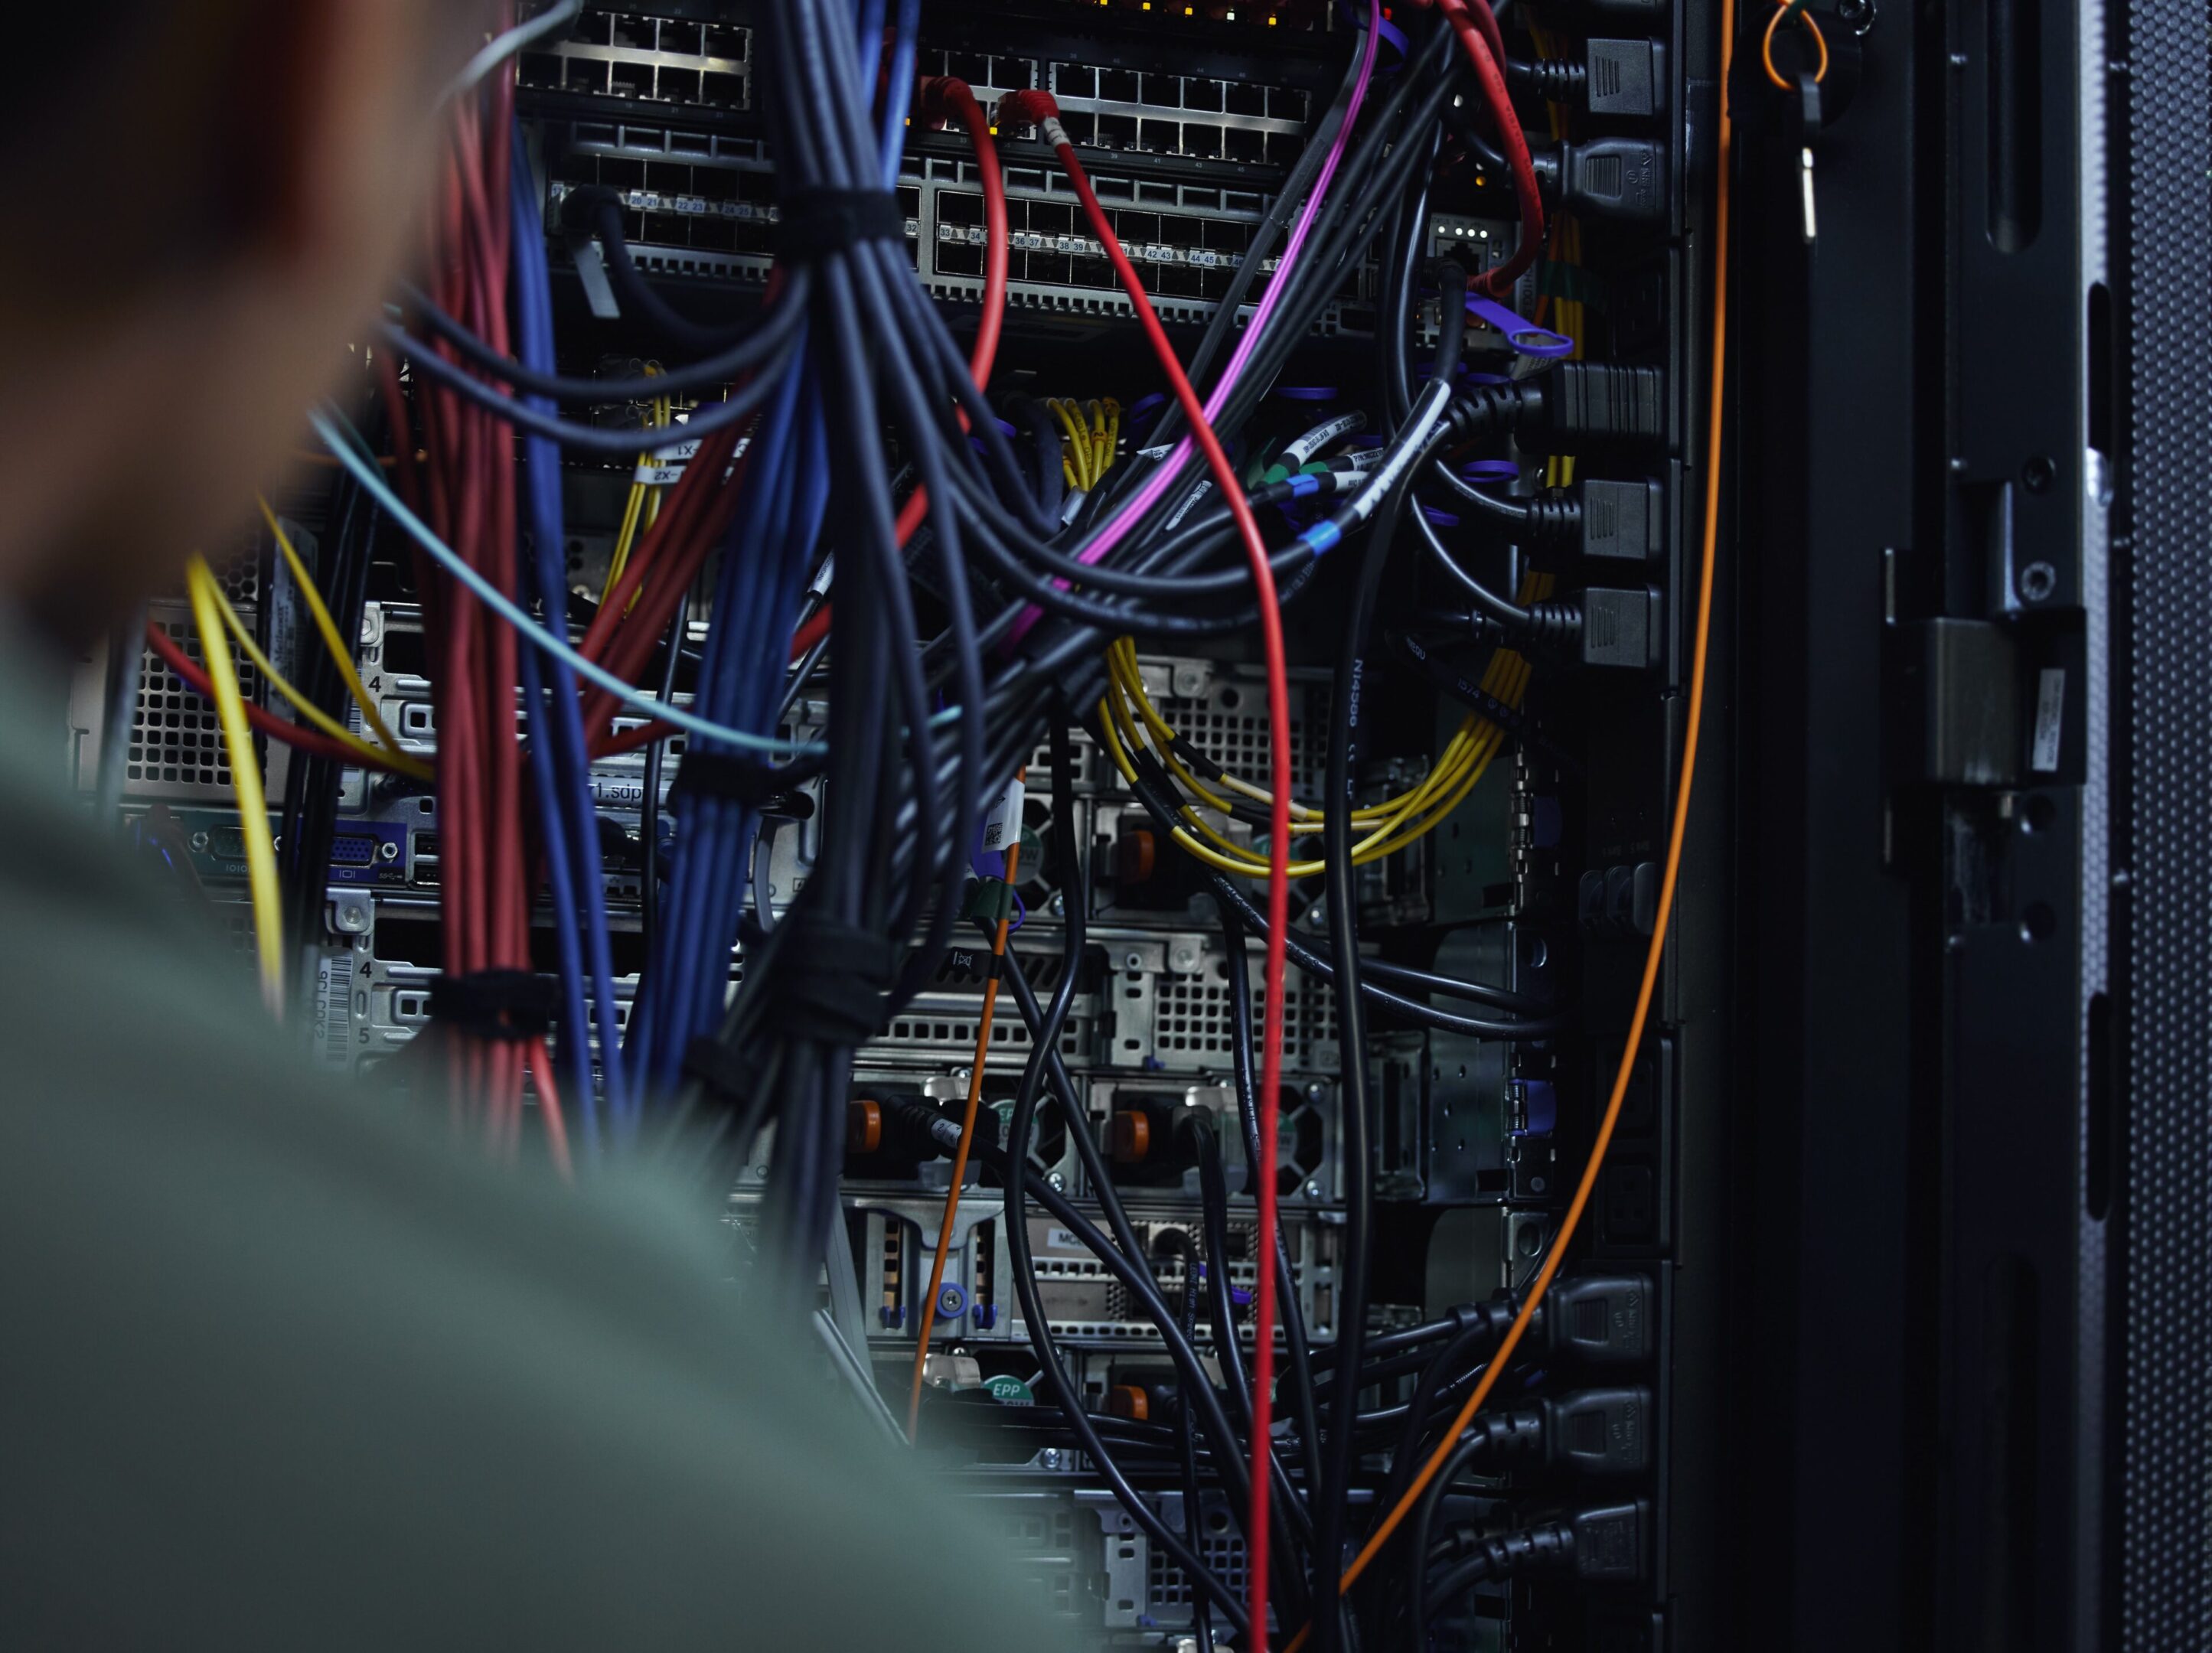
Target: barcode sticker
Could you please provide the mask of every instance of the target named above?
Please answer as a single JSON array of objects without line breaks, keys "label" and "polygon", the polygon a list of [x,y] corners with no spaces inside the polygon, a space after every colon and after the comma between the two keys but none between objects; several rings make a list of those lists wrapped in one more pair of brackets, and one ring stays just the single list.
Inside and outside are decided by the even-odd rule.
[{"label": "barcode sticker", "polygon": [[982,829],[981,849],[986,853],[1001,853],[1018,838],[1021,828],[1024,798],[1024,783],[1019,777],[1011,780],[985,817]]},{"label": "barcode sticker", "polygon": [[341,1068],[350,1067],[353,1054],[352,1020],[355,964],[351,953],[325,954],[318,963],[317,1010],[319,1029],[318,1054],[323,1065]]},{"label": "barcode sticker", "polygon": [[2063,668],[2045,668],[2039,673],[2039,687],[2032,743],[2031,766],[2036,772],[2054,772],[2058,769],[2063,720],[2066,673]]}]

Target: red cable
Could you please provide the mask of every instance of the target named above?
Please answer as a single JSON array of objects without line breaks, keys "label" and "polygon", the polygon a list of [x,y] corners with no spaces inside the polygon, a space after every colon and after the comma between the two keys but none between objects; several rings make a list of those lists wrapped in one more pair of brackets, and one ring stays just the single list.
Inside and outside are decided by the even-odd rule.
[{"label": "red cable", "polygon": [[[970,372],[979,391],[987,389],[1003,327],[1009,258],[1009,217],[1003,176],[988,118],[966,82],[955,77],[927,77],[921,82],[917,117],[939,125],[948,112],[962,120],[974,149],[984,197],[987,224],[984,301],[975,342],[971,350]],[[825,603],[794,632],[790,658],[799,659],[830,630],[832,606]],[[927,510],[927,491],[917,488],[902,507],[896,524],[896,542],[903,548],[918,527]],[[969,424],[964,412],[959,417],[963,431]]]},{"label": "red cable", "polygon": [[[368,767],[360,755],[317,730],[295,726],[263,707],[248,702],[244,709],[251,725],[265,734],[311,756],[331,758],[345,765]],[[145,629],[146,641],[172,672],[203,697],[213,701],[213,688],[204,669],[191,659],[183,648],[156,623],[149,621]]]},{"label": "red cable", "polygon": [[1115,233],[1057,118],[1056,102],[1048,94],[1033,90],[1014,94],[1000,103],[1001,118],[1036,125],[1056,151],[1097,234],[1115,270],[1234,520],[1251,564],[1262,636],[1270,738],[1271,805],[1264,1012],[1258,1130],[1261,1164],[1255,1168],[1258,1228],[1254,1255],[1264,1261],[1256,1272],[1252,1416],[1251,1504],[1247,1532],[1250,1627],[1248,1645],[1258,1653],[1266,1650],[1271,1507],[1275,1271],[1264,1261],[1274,1256],[1278,1222],[1275,1160],[1282,1047],[1291,787],[1287,671],[1279,602],[1267,550],[1242,487]]},{"label": "red cable", "polygon": [[1541,203],[1526,137],[1511,102],[1500,65],[1505,54],[1501,33],[1487,0],[1419,0],[1419,4],[1437,3],[1457,36],[1477,75],[1511,171],[1519,213],[1521,233],[1515,252],[1504,263],[1477,276],[1471,284],[1498,298],[1504,296],[1515,279],[1535,260],[1543,246],[1544,227]]}]

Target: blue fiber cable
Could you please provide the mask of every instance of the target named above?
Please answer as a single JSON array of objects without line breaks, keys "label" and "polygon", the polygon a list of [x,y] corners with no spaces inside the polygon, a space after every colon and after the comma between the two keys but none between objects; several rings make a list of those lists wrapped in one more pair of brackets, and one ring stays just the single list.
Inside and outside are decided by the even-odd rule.
[{"label": "blue fiber cable", "polygon": [[[574,675],[557,659],[550,663],[550,713],[532,755],[541,747],[555,793],[568,800],[567,854],[580,897],[607,1108],[618,1121],[630,1113],[618,1062],[619,1008],[614,991],[611,947],[597,817]],[[514,263],[521,360],[535,371],[551,372],[555,366],[550,277],[538,194],[519,123],[512,148]],[[547,440],[532,437],[526,441],[528,495],[534,557],[524,565],[534,573],[538,599],[549,623],[566,627],[565,536],[558,447]],[[570,1025],[576,1085],[585,1119],[587,1146],[594,1144],[597,1127],[589,1023],[578,1015]],[[544,814],[549,856],[562,818],[556,811]],[[535,725],[538,708],[549,703],[533,687],[530,703]],[[580,984],[581,972],[565,951],[562,969]],[[564,911],[575,913],[573,889]],[[523,650],[535,668],[534,651]]]},{"label": "blue fiber cable", "polygon": [[[647,717],[663,721],[695,736],[783,758],[827,755],[823,743],[781,741],[734,729],[643,693],[543,629],[443,541],[401,501],[379,473],[374,456],[364,457],[367,447],[342,412],[317,407],[307,412],[311,427],[339,463],[419,546],[526,641]],[[930,717],[932,727],[957,722],[965,713],[956,705]]]}]

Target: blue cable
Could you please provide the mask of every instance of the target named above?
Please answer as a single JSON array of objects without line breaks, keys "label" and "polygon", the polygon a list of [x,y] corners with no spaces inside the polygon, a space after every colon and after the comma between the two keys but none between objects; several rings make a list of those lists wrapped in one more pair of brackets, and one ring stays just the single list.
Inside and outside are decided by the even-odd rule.
[{"label": "blue cable", "polygon": [[[915,84],[920,18],[920,0],[900,0],[896,40],[887,79],[879,155],[883,185],[887,190],[896,187]],[[868,62],[866,43],[871,37],[863,32],[863,66]],[[871,0],[872,7],[880,0]]]},{"label": "blue cable", "polygon": [[[550,663],[550,710],[541,738],[532,743],[555,793],[569,803],[564,855],[580,892],[607,1109],[618,1122],[631,1112],[618,1061],[619,1008],[613,985],[611,947],[598,822],[574,674],[556,659]],[[550,372],[556,367],[550,278],[539,198],[519,122],[512,149],[514,269],[521,360],[535,371]],[[566,626],[565,536],[558,447],[534,436],[526,442],[530,517],[535,556],[522,565],[534,574],[538,601],[548,619]],[[570,996],[572,1056],[587,1148],[596,1145],[597,1122],[589,1023],[581,1017],[581,971],[562,936],[562,970],[576,985]],[[540,797],[550,866],[562,819]],[[538,690],[535,651],[526,649],[533,726],[544,700]],[[574,915],[574,888],[565,896],[555,888],[556,914]]]},{"label": "blue cable", "polygon": [[[566,664],[573,671],[646,716],[669,723],[690,734],[779,757],[823,756],[828,750],[823,744],[775,740],[726,726],[644,693],[546,631],[458,554],[404,505],[380,474],[374,457],[343,412],[317,407],[308,411],[310,425],[339,463],[416,544],[530,645]],[[928,719],[932,727],[957,722],[964,712],[956,705]]]}]

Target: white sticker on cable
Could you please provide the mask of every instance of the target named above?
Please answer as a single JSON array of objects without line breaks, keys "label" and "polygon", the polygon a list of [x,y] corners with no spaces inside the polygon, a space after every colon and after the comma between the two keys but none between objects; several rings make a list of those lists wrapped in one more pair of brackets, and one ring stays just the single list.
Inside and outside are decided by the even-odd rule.
[{"label": "white sticker on cable", "polygon": [[2063,720],[2066,672],[2063,668],[2045,668],[2039,672],[2030,766],[2037,772],[2054,772],[2058,769]]},{"label": "white sticker on cable", "polygon": [[1045,142],[1054,148],[1071,145],[1071,141],[1062,123],[1055,117],[1048,116],[1041,124],[1040,130]]},{"label": "white sticker on cable", "polygon": [[669,486],[680,480],[685,467],[699,449],[701,439],[692,439],[654,450],[641,459],[633,478],[639,484],[652,486]]},{"label": "white sticker on cable", "polygon": [[1017,778],[1010,781],[983,820],[981,849],[986,853],[1001,853],[1017,840],[1021,827],[1025,790],[1023,780]]},{"label": "white sticker on cable", "polygon": [[[702,439],[691,439],[651,451],[641,458],[633,475],[636,484],[658,487],[672,486],[681,479],[689,463],[699,449]],[[739,439],[732,451],[730,466],[725,472],[725,480],[734,472],[737,459],[744,453],[750,437]]]}]

